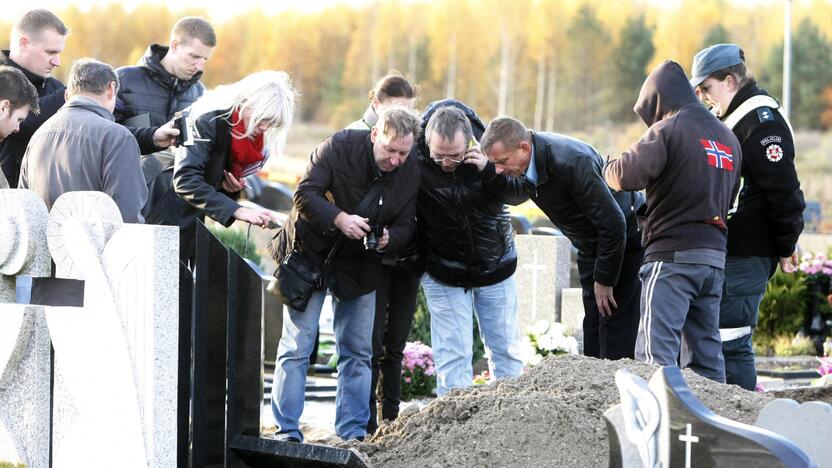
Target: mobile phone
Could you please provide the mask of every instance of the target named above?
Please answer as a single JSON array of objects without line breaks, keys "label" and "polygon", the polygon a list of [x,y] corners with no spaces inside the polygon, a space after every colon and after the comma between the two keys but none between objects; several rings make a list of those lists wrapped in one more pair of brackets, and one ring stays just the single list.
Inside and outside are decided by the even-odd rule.
[{"label": "mobile phone", "polygon": [[176,137],[175,146],[192,146],[194,143],[192,128],[192,124],[189,118],[189,112],[186,110],[175,112],[174,117],[174,127],[179,130],[179,135]]}]

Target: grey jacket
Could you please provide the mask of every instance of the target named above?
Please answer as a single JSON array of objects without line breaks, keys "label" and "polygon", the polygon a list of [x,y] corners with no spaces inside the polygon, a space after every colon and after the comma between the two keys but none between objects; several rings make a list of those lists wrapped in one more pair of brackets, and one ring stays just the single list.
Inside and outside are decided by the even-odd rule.
[{"label": "grey jacket", "polygon": [[72,191],[101,191],[110,196],[119,208],[124,222],[133,223],[142,223],[141,209],[147,198],[147,189],[139,162],[140,154],[138,145],[132,134],[124,127],[115,123],[111,113],[91,99],[81,96],[74,96],[36,131],[29,142],[23,159],[19,182],[19,188],[28,188],[38,193],[50,209],[57,198],[64,193]]}]

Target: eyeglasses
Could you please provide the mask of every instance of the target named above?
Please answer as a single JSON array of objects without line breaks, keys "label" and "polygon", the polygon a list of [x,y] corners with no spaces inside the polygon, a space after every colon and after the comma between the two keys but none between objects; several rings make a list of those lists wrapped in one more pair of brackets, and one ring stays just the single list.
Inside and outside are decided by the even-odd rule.
[{"label": "eyeglasses", "polygon": [[455,163],[460,163],[464,161],[467,150],[455,155],[442,155],[436,154],[432,152],[430,154],[431,159],[437,162],[437,163],[441,163],[446,160]]}]

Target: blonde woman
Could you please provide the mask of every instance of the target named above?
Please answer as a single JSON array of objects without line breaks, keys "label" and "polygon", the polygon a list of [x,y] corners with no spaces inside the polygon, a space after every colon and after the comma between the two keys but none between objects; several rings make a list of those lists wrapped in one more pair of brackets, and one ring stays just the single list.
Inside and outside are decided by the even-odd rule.
[{"label": "blonde woman", "polygon": [[285,143],[286,136],[293,119],[296,93],[287,74],[279,71],[262,71],[250,75],[235,83],[221,86],[204,94],[190,109],[190,118],[193,123],[195,142],[190,146],[183,146],[177,154],[173,174],[173,182],[176,193],[186,204],[181,211],[181,257],[193,260],[196,219],[206,215],[227,227],[236,219],[264,227],[274,218],[274,214],[266,210],[243,207],[235,201],[236,195],[244,186],[243,177],[258,170],[270,154],[279,154]]}]

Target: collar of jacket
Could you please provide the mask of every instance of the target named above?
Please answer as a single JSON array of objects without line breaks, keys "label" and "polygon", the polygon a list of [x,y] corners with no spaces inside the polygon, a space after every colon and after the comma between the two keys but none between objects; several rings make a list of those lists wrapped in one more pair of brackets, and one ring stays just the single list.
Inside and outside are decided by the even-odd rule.
[{"label": "collar of jacket", "polygon": [[165,69],[161,62],[168,52],[170,47],[157,44],[153,44],[149,46],[144,55],[139,61],[139,65],[145,67],[153,78],[165,86],[169,88],[176,86],[176,90],[185,89],[198,82],[201,77],[203,72],[197,72],[190,80],[179,80]]},{"label": "collar of jacket", "polygon": [[548,181],[548,172],[546,167],[548,162],[547,152],[551,151],[547,142],[536,134],[532,129],[530,132],[534,148],[534,162],[537,173],[537,182],[535,187],[538,187],[544,184]]},{"label": "collar of jacket", "polygon": [[[378,166],[375,160],[374,149],[374,145],[371,136],[371,132],[368,132],[365,143],[368,147],[369,162],[368,167],[369,168],[368,175],[369,179],[368,182],[372,183],[378,179],[380,179],[385,173],[382,172]],[[395,174],[398,168],[397,169],[388,174]]]},{"label": "collar of jacket", "polygon": [[72,97],[65,103],[63,107],[68,108],[78,108],[88,110],[95,113],[103,118],[114,121],[114,116],[105,108],[90,98],[83,96],[77,95]]},{"label": "collar of jacket", "polygon": [[752,79],[741,88],[733,98],[724,114],[724,117],[719,118],[722,120],[733,113],[740,105],[753,96],[763,94],[769,94],[757,86],[756,81]]},{"label": "collar of jacket", "polygon": [[363,115],[362,120],[367,127],[371,129],[378,121],[378,116],[375,110],[373,108],[371,103]]},{"label": "collar of jacket", "polygon": [[10,51],[8,50],[2,50],[2,57],[0,57],[0,62],[4,65],[12,66],[22,71],[27,78],[36,88],[41,89],[45,86],[47,79],[39,75],[34,74],[22,66],[18,64],[9,57]]}]

